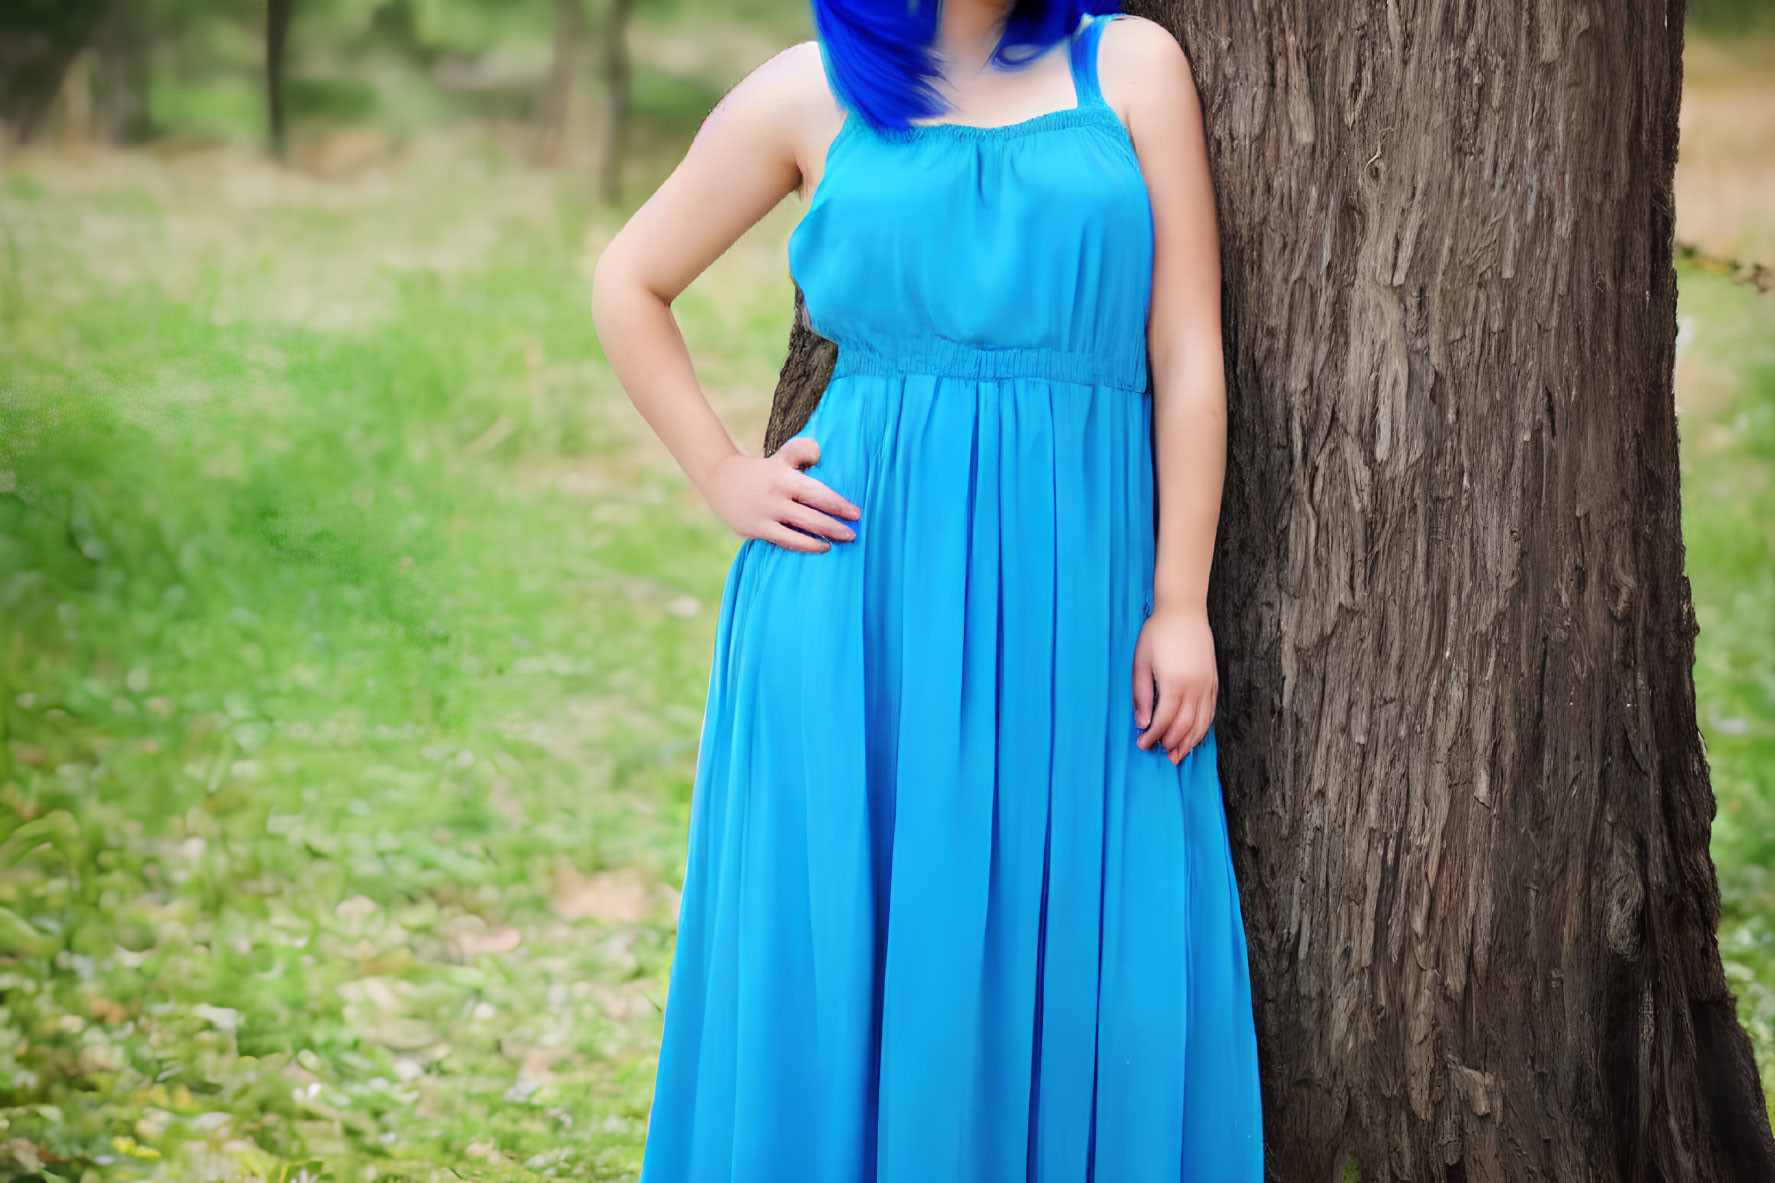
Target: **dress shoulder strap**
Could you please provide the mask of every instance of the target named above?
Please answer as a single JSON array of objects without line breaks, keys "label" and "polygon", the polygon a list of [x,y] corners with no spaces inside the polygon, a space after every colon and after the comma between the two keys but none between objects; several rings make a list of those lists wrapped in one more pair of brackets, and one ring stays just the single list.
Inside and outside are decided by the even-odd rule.
[{"label": "dress shoulder strap", "polygon": [[1124,15],[1118,12],[1088,15],[1080,28],[1072,35],[1070,47],[1070,62],[1079,108],[1105,104],[1099,84],[1097,64],[1097,48],[1102,30],[1109,21]]}]

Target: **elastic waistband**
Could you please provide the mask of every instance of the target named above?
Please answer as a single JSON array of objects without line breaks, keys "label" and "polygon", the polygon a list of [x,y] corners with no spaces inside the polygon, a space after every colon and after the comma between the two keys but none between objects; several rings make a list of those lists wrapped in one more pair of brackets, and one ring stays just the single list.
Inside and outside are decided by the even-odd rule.
[{"label": "elastic waistband", "polygon": [[1145,342],[1090,351],[1070,351],[1038,346],[990,347],[938,337],[897,339],[863,338],[839,340],[833,377],[849,374],[881,374],[914,373],[982,379],[1030,378],[1107,386],[1145,393],[1148,378]]}]

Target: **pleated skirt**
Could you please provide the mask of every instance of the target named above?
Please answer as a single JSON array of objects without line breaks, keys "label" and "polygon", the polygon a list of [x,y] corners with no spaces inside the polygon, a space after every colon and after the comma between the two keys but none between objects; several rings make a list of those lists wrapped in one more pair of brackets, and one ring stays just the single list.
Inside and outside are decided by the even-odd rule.
[{"label": "pleated skirt", "polygon": [[1150,400],[1139,392],[1086,382],[847,372],[834,377],[802,432],[820,442],[821,460],[807,471],[862,508],[854,540],[806,554],[753,538],[741,542],[724,585],[692,797],[687,864],[641,1183],[1255,1183],[1262,1178],[1260,1102],[1246,947],[1222,801],[1214,730],[1179,764],[1137,747],[1131,672],[1137,634],[1151,607],[1155,507]]}]

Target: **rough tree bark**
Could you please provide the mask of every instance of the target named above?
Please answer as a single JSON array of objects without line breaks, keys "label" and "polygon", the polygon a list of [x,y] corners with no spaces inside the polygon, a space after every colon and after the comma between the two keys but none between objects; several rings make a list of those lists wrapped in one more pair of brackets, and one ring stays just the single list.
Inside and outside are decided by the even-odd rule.
[{"label": "rough tree bark", "polygon": [[[1271,1178],[1332,1183],[1353,1158],[1364,1181],[1775,1180],[1775,1151],[1759,1084],[1716,948],[1720,896],[1707,842],[1714,805],[1692,690],[1694,619],[1684,568],[1672,378],[1675,331],[1672,192],[1681,68],[1682,0],[1513,4],[1495,0],[1157,0],[1128,6],[1172,30],[1191,55],[1206,113],[1222,223],[1231,445],[1211,608],[1222,666],[1219,744],[1257,992]],[[764,449],[770,453],[805,422],[829,374],[832,351],[798,316]]]},{"label": "rough tree bark", "polygon": [[768,457],[805,425],[831,377],[837,354],[837,345],[813,332],[808,319],[803,292],[797,286],[794,295],[794,313],[788,357],[778,379],[766,428],[763,450]]},{"label": "rough tree bark", "polygon": [[1708,846],[1714,803],[1695,712],[1692,672],[1696,626],[1683,565],[1673,373],[1676,289],[1671,246],[1683,10],[1680,0],[1569,3],[1177,0],[1135,6],[1181,36],[1204,96],[1225,235],[1232,450],[1213,605],[1225,671],[1223,752],[1247,892],[1277,1177],[1326,1180],[1347,1152],[1369,1180],[1775,1180],[1775,1154],[1759,1084],[1716,948],[1720,896]]}]

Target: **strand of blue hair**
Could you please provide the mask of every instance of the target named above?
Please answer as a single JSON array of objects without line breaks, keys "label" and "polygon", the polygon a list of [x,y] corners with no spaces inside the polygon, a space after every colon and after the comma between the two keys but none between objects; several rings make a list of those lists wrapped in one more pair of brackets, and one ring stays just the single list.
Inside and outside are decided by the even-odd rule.
[{"label": "strand of blue hair", "polygon": [[[813,19],[828,81],[840,104],[879,131],[905,131],[913,120],[943,114],[948,108],[935,82],[941,75],[934,45],[944,0],[811,0]],[[1075,30],[1082,16],[1120,10],[1120,0],[1015,0],[989,63],[1009,70],[1020,67]]]}]

